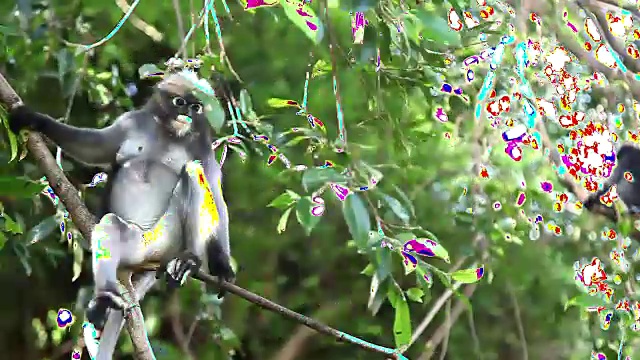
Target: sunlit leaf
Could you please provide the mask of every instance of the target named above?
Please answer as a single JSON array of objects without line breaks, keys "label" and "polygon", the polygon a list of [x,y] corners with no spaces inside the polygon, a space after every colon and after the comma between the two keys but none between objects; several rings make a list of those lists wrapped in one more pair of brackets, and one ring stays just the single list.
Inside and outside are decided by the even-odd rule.
[{"label": "sunlit leaf", "polygon": [[401,347],[410,343],[412,331],[409,307],[405,297],[403,296],[396,296],[395,299],[395,316],[393,328],[395,343],[397,348]]},{"label": "sunlit leaf", "polygon": [[300,199],[300,195],[292,191],[287,189],[286,191],[274,199],[271,203],[266,206],[270,207],[274,207],[280,209],[284,209],[290,206],[299,199]]},{"label": "sunlit leaf", "polygon": [[468,284],[476,282],[482,278],[484,267],[478,267],[480,268],[475,268],[460,270],[456,271],[451,274],[452,279],[459,282]]},{"label": "sunlit leaf", "polygon": [[301,8],[296,4],[290,3],[286,0],[280,0],[280,4],[283,6],[286,15],[293,24],[299,29],[311,40],[316,44],[320,43],[324,34],[324,27],[319,18],[311,7],[306,5]]},{"label": "sunlit leaf", "polygon": [[424,292],[421,288],[413,287],[415,288],[411,288],[406,291],[407,297],[411,300],[415,302],[422,303],[422,297],[424,296]]},{"label": "sunlit leaf", "polygon": [[290,214],[293,209],[293,207],[286,209],[280,218],[277,226],[277,230],[278,234],[280,234],[286,230],[287,221]]},{"label": "sunlit leaf", "polygon": [[8,214],[4,213],[0,214],[4,219],[4,231],[9,232],[15,235],[16,234],[22,234],[23,230],[19,223],[19,222],[14,221]]},{"label": "sunlit leaf", "polygon": [[296,107],[298,106],[296,102],[291,100],[276,98],[271,98],[267,100],[267,103],[270,107],[275,108],[292,107]]},{"label": "sunlit leaf", "polygon": [[203,94],[199,92],[195,94],[201,100],[204,110],[206,117],[210,125],[216,132],[220,132],[224,124],[226,119],[226,115],[224,110],[221,105],[219,100],[214,96]]}]

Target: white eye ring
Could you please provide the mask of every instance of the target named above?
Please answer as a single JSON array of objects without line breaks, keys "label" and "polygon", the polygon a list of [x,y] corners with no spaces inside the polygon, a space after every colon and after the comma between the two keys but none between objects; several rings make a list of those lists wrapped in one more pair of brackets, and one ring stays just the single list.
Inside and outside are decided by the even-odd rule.
[{"label": "white eye ring", "polygon": [[187,104],[186,100],[181,97],[174,97],[172,100],[173,105],[176,106],[183,106]]},{"label": "white eye ring", "polygon": [[201,114],[203,110],[203,106],[202,105],[198,103],[195,103],[190,105],[190,110],[198,114]]}]

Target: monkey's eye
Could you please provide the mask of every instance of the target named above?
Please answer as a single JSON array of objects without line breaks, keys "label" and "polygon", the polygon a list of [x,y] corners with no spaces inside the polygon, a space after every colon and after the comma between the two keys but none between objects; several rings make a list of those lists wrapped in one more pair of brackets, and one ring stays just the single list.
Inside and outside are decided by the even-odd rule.
[{"label": "monkey's eye", "polygon": [[181,97],[174,97],[172,100],[173,105],[178,106],[183,106],[187,104],[186,100]]},{"label": "monkey's eye", "polygon": [[190,105],[190,110],[195,113],[199,114],[202,113],[203,107],[202,105],[198,103],[195,103]]}]

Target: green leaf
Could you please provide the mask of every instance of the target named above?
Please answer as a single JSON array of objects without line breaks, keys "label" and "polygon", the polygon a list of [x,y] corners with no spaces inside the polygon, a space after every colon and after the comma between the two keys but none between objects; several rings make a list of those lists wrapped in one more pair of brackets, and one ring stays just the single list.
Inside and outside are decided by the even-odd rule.
[{"label": "green leaf", "polygon": [[412,331],[410,317],[409,307],[405,297],[403,296],[396,296],[395,299],[395,316],[393,328],[395,343],[397,349],[410,343],[411,339]]},{"label": "green leaf", "polygon": [[438,257],[442,259],[447,263],[451,262],[450,261],[449,255],[446,249],[438,242],[435,242],[438,244],[433,248],[432,249],[436,257]]},{"label": "green leaf", "polygon": [[286,230],[286,226],[287,224],[288,218],[293,208],[294,207],[291,207],[284,211],[284,212],[280,218],[277,227],[278,234],[280,234]]},{"label": "green leaf", "polygon": [[419,7],[415,10],[415,14],[420,21],[422,29],[421,33],[424,39],[428,39],[444,45],[453,47],[460,46],[461,42],[459,33],[450,28],[446,19],[433,11],[428,10],[422,7]]},{"label": "green leaf", "polygon": [[3,232],[0,232],[0,250],[4,248],[4,246],[8,240],[6,236]]},{"label": "green leaf", "polygon": [[459,282],[467,284],[474,283],[478,281],[481,277],[480,278],[476,275],[477,273],[477,269],[475,268],[470,268],[472,269],[468,269],[460,270],[456,271],[451,274],[452,279]]},{"label": "green leaf", "polygon": [[0,215],[5,219],[4,226],[4,231],[10,232],[11,233],[15,235],[18,234],[22,234],[23,230],[19,223],[13,220],[8,214],[4,213]]},{"label": "green leaf", "polygon": [[364,247],[368,240],[369,232],[371,229],[371,223],[369,213],[367,208],[359,195],[355,193],[350,193],[343,203],[343,215],[353,238],[360,247]]},{"label": "green leaf", "polygon": [[41,182],[37,182],[27,179],[23,178],[19,178],[7,176],[0,176],[0,196],[16,197],[21,198],[30,198],[39,193],[47,186]]},{"label": "green leaf", "polygon": [[312,77],[314,77],[322,75],[331,71],[331,64],[325,61],[325,60],[320,59],[313,65],[312,70]]},{"label": "green leaf", "polygon": [[324,185],[329,182],[338,183],[343,183],[347,181],[347,177],[339,173],[333,168],[310,168],[303,173],[302,182],[305,191],[309,191],[310,187],[314,189]]},{"label": "green leaf", "polygon": [[374,264],[370,263],[359,273],[369,276],[373,276],[375,272],[375,268]]},{"label": "green leaf", "polygon": [[6,112],[4,108],[0,109],[0,113],[2,116],[2,121],[4,125],[7,130],[7,135],[9,140],[11,152],[11,157],[9,161],[9,162],[13,161],[16,157],[18,152],[18,143],[16,135],[11,131],[9,130],[9,126],[8,117],[6,116]]},{"label": "green leaf", "polygon": [[289,207],[298,200],[300,199],[300,195],[292,191],[287,189],[287,190],[276,198],[269,204],[266,206],[270,207],[274,207],[280,209],[285,209]]},{"label": "green leaf", "polygon": [[216,132],[220,132],[225,122],[226,114],[219,101],[215,96],[206,95],[199,92],[195,94],[202,102],[204,108],[205,114],[210,125]]},{"label": "green leaf", "polygon": [[377,274],[373,274],[371,281],[370,290],[370,294],[367,305],[367,309],[369,309],[374,316],[377,314],[380,308],[387,296],[385,296],[385,291],[386,285],[390,282],[387,280],[380,280]]},{"label": "green leaf", "polygon": [[572,298],[566,302],[564,307],[565,311],[570,307],[574,306],[578,307],[582,309],[586,309],[588,307],[600,307],[598,306],[608,307],[612,305],[608,303],[598,295],[591,295],[584,293],[579,295]]},{"label": "green leaf", "polygon": [[72,282],[75,282],[79,277],[81,273],[82,269],[82,265],[84,254],[84,252],[82,248],[78,243],[77,241],[74,241],[72,246],[73,248],[73,256],[74,260],[73,267],[73,273]]},{"label": "green leaf", "polygon": [[240,106],[242,114],[248,114],[253,111],[252,102],[251,98],[247,90],[246,89],[242,89],[240,93]]},{"label": "green leaf", "polygon": [[390,207],[393,212],[404,224],[408,224],[410,216],[407,210],[403,206],[400,201],[386,194],[382,194],[382,197],[385,203]]},{"label": "green leaf", "polygon": [[303,227],[307,236],[309,236],[313,228],[317,225],[320,220],[321,216],[315,216],[311,214],[311,209],[317,205],[313,203],[310,197],[306,196],[299,199],[296,206],[296,214],[298,221]]},{"label": "green leaf", "polygon": [[157,74],[161,74],[164,72],[154,64],[143,64],[138,70],[138,72],[140,79],[144,79],[148,77],[152,77],[156,75]]},{"label": "green leaf", "polygon": [[411,300],[415,302],[422,303],[422,298],[424,295],[424,291],[420,288],[414,287],[412,288],[411,288],[406,291],[407,297]]},{"label": "green leaf", "polygon": [[417,266],[415,276],[416,274],[416,280],[419,285],[425,290],[428,291],[431,287],[433,284],[433,279],[431,274],[421,266]]},{"label": "green leaf", "polygon": [[38,242],[42,240],[51,234],[55,229],[59,228],[59,224],[55,216],[50,216],[42,221],[38,224],[30,229],[25,236],[25,243],[32,244]]},{"label": "green leaf", "polygon": [[[320,43],[324,34],[324,28],[322,23],[311,7],[305,5],[301,8],[296,4],[291,4],[286,0],[280,0],[280,3],[283,7],[286,15],[293,24],[297,27],[311,40],[316,44]],[[303,17],[303,13],[307,13]]]}]

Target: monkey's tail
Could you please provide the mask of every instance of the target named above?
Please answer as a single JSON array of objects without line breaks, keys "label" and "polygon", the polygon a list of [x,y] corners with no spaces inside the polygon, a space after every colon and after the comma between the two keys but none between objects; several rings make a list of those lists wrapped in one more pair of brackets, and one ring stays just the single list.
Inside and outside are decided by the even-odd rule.
[{"label": "monkey's tail", "polygon": [[108,317],[101,335],[100,342],[98,348],[97,355],[95,356],[95,360],[112,360],[120,333],[124,325],[124,311],[117,311],[112,309],[109,313]]}]

